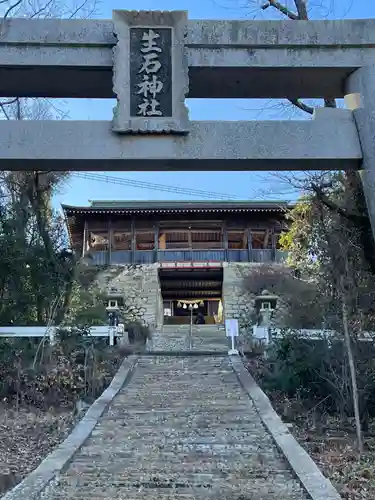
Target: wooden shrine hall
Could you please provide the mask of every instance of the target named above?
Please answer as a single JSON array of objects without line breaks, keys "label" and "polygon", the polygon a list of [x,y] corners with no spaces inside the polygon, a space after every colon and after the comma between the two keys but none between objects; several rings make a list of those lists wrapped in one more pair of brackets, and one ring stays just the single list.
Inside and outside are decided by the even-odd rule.
[{"label": "wooden shrine hall", "polygon": [[286,255],[280,250],[278,242],[280,233],[286,228],[285,216],[291,205],[281,201],[261,202],[245,201],[92,201],[90,206],[63,206],[72,248],[83,257],[89,257],[93,265],[115,265],[184,262],[278,262]]}]

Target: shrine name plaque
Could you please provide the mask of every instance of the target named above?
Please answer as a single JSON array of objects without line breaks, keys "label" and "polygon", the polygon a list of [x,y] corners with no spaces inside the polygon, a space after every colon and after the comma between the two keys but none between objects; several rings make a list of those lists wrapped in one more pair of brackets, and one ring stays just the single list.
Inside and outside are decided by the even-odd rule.
[{"label": "shrine name plaque", "polygon": [[147,133],[151,134],[164,133],[186,134],[189,130],[189,118],[184,96],[188,93],[188,68],[185,50],[185,41],[187,30],[187,13],[183,11],[131,11],[115,10],[113,14],[114,30],[117,40],[113,57],[113,85],[117,100],[112,123],[113,132],[125,134]]}]

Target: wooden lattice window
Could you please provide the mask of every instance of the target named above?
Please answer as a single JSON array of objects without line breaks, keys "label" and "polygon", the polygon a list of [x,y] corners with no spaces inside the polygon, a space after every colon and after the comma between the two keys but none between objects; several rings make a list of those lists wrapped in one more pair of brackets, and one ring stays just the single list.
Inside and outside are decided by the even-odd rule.
[{"label": "wooden lattice window", "polygon": [[175,231],[171,230],[173,231],[165,231],[165,239],[166,249],[185,249],[189,248],[189,243],[188,232],[186,231]]},{"label": "wooden lattice window", "polygon": [[217,231],[213,230],[207,230],[201,229],[203,230],[193,230],[191,233],[191,243],[193,249],[208,249],[206,250],[214,249],[218,249],[223,248],[222,235],[221,229]]},{"label": "wooden lattice window", "polygon": [[130,232],[126,232],[114,231],[112,237],[112,250],[118,251],[123,250],[131,250],[131,243],[132,239],[131,234]]},{"label": "wooden lattice window", "polygon": [[246,249],[247,247],[247,231],[245,230],[230,230],[232,231],[228,231],[228,248],[231,249]]},{"label": "wooden lattice window", "polygon": [[152,231],[142,231],[138,232],[137,230],[136,237],[136,249],[139,250],[154,250],[155,246],[155,233]]}]

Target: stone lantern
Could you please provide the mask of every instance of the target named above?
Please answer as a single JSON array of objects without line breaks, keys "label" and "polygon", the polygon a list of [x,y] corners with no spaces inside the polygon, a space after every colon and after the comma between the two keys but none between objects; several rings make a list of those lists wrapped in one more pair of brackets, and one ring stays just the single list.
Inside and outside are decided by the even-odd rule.
[{"label": "stone lantern", "polygon": [[109,326],[117,326],[119,322],[120,312],[120,306],[122,297],[117,293],[115,291],[111,291],[111,292],[107,294],[107,304],[106,309],[108,321]]},{"label": "stone lantern", "polygon": [[276,307],[278,299],[277,295],[270,294],[270,292],[264,289],[259,296],[255,297],[255,307],[259,317],[258,323],[254,329],[254,335],[257,339],[265,341],[267,343],[269,343],[271,339],[270,336],[270,327],[272,315]]}]

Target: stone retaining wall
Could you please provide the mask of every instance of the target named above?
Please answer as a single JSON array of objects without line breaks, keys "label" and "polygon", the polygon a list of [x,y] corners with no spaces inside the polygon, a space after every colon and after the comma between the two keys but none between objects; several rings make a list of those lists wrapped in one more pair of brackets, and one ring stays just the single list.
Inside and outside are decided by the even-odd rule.
[{"label": "stone retaining wall", "polygon": [[153,329],[160,325],[162,318],[160,313],[162,306],[162,301],[158,273],[158,264],[151,264],[149,265],[136,265],[112,266],[98,277],[98,283],[100,288],[104,291],[110,294],[122,295],[124,302],[124,306],[122,312],[125,321],[139,321],[150,326]]},{"label": "stone retaining wall", "polygon": [[[99,287],[106,292],[119,294],[123,297],[125,305],[123,309],[124,320],[129,321],[137,320],[155,329],[160,328],[163,323],[163,306],[158,273],[158,264],[113,266],[102,272],[98,278]],[[248,332],[254,322],[255,295],[245,291],[243,284],[244,280],[258,264],[254,263],[225,263],[223,270],[223,294],[224,314],[226,318],[235,318],[239,320],[241,334]],[[274,319],[277,319],[278,311]]]},{"label": "stone retaining wall", "polygon": [[[244,287],[244,280],[256,267],[262,265],[257,263],[228,263],[223,270],[223,293],[224,313],[226,318],[233,318],[238,319],[241,335],[245,335],[250,332],[253,324],[255,324],[255,299],[256,295],[246,291]],[[285,307],[280,298],[275,313],[271,322],[276,326],[283,326]],[[279,264],[273,264],[276,266]]]},{"label": "stone retaining wall", "polygon": [[241,334],[245,334],[248,329],[249,322],[255,305],[254,296],[245,291],[243,285],[244,278],[249,275],[249,274],[256,264],[250,263],[228,263],[223,269],[223,294],[224,314],[226,318],[238,319]]}]

